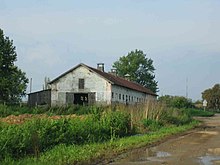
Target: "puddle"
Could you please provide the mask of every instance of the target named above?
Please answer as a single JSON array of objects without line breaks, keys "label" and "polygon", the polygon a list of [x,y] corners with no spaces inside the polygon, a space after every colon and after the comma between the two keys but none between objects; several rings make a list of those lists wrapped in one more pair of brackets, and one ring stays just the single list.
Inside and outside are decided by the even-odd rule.
[{"label": "puddle", "polygon": [[154,146],[153,148],[149,148],[140,150],[136,150],[129,153],[125,156],[117,161],[120,164],[119,162],[140,162],[157,161],[161,161],[160,158],[163,158],[171,156],[171,154],[167,152],[162,151],[158,151]]},{"label": "puddle", "polygon": [[160,158],[163,157],[167,157],[171,156],[171,154],[167,152],[159,151],[156,153],[156,157]]},{"label": "puddle", "polygon": [[[145,161],[154,159],[156,160],[158,158],[162,158],[171,156],[171,154],[167,152],[161,151],[157,151],[156,148],[147,148],[143,154],[140,154],[140,152],[137,156],[137,153],[133,153],[133,156],[131,157],[137,157],[135,158],[140,157],[138,158],[140,162],[141,161],[145,160]],[[137,159],[136,160],[137,162]]]},{"label": "puddle", "polygon": [[220,161],[220,156],[217,155],[220,155],[220,148],[212,148],[208,149],[208,152],[213,155],[208,155],[201,157],[199,157],[201,163],[205,165],[213,165],[213,163],[219,163]]},{"label": "puddle", "polygon": [[213,165],[214,162],[219,162],[220,160],[220,156],[212,156],[206,155],[208,156],[200,157],[199,156],[200,162],[204,165]]}]

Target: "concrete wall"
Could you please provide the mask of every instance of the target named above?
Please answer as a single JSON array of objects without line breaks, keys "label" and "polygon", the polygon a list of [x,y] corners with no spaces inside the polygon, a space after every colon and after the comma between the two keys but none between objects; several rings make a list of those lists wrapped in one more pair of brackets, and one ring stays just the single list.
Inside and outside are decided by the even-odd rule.
[{"label": "concrete wall", "polygon": [[[120,86],[114,85],[112,85],[112,102],[115,103],[132,104],[138,103],[141,102],[146,102],[147,100],[151,100],[156,99],[156,97],[151,95],[150,95],[140,92],[126,88]],[[121,99],[120,97],[121,94]]]},{"label": "concrete wall", "polygon": [[[102,78],[97,74],[93,72],[82,66],[80,66],[71,72],[62,77],[56,81],[52,84],[51,85],[51,99],[52,105],[62,105],[66,104],[66,94],[67,92],[76,93],[86,93],[95,92],[95,99],[97,103],[110,104],[111,102],[111,85],[109,82]],[[80,89],[78,88],[79,84],[79,79],[84,79],[85,81],[85,87],[84,89]]]}]

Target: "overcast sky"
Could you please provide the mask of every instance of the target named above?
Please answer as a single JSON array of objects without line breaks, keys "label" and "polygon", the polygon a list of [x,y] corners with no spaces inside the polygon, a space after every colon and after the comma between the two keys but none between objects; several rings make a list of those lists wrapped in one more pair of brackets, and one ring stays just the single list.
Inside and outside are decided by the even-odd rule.
[{"label": "overcast sky", "polygon": [[93,67],[100,62],[104,62],[107,71],[111,69],[111,65],[122,56],[133,50],[138,49],[143,50],[154,62],[156,78],[159,86],[159,95],[173,95],[186,96],[186,84],[188,84],[188,96],[194,100],[201,99],[201,92],[217,83],[220,83],[220,0],[214,0],[107,0],[32,0],[0,0],[0,28],[4,30],[5,35],[10,37],[14,42],[18,56],[17,64],[21,69],[27,73],[28,78],[33,78],[33,91],[41,90],[45,75],[53,79],[79,63],[84,63]]}]

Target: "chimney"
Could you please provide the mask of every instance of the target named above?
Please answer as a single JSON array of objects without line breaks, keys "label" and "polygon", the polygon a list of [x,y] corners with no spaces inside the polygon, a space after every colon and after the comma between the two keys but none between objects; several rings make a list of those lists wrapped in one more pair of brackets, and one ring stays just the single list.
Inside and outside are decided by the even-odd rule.
[{"label": "chimney", "polygon": [[104,72],[104,63],[98,63],[97,65],[97,69],[103,72]]},{"label": "chimney", "polygon": [[126,80],[130,81],[131,76],[128,74],[127,74],[124,76]]},{"label": "chimney", "polygon": [[115,75],[113,76],[117,76],[117,69],[113,68],[112,67],[110,74]]}]

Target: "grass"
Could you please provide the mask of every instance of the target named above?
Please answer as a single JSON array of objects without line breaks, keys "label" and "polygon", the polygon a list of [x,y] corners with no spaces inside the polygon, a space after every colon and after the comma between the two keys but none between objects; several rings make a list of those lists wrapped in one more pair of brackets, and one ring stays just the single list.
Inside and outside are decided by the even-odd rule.
[{"label": "grass", "polygon": [[61,144],[56,146],[52,149],[46,152],[41,154],[38,158],[34,157],[27,157],[18,161],[15,161],[9,158],[1,162],[1,164],[36,164],[34,165],[47,164],[59,165],[62,164],[88,164],[95,163],[95,160],[102,160],[106,158],[109,158],[115,155],[131,149],[145,146],[159,141],[162,139],[171,135],[180,133],[193,128],[199,123],[194,121],[189,124],[181,126],[175,126],[165,127],[158,130],[152,133],[127,137],[122,138],[102,143],[96,143],[81,145],[69,145]]},{"label": "grass", "polygon": [[214,116],[215,113],[210,111],[205,111],[201,109],[187,109],[188,113],[192,115],[192,116],[205,117],[210,117]]}]

